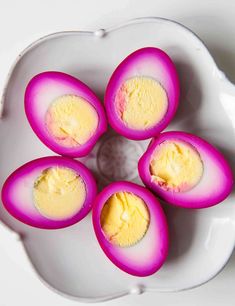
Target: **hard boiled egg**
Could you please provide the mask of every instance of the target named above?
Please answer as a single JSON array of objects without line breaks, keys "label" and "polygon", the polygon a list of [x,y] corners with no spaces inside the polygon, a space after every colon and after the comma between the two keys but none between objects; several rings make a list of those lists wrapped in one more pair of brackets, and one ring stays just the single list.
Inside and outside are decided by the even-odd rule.
[{"label": "hard boiled egg", "polygon": [[175,113],[178,105],[179,95],[179,82],[176,70],[174,64],[168,55],[162,50],[152,47],[146,47],[133,52],[122,61],[113,73],[107,87],[105,97],[105,105],[109,122],[113,129],[125,137],[136,140],[146,139],[154,136],[164,129],[169,124]]},{"label": "hard boiled egg", "polygon": [[233,185],[233,177],[231,169],[228,163],[220,152],[214,147],[203,139],[191,134],[183,132],[173,132],[161,133],[159,136],[152,140],[147,150],[141,158],[138,166],[139,170],[139,174],[146,186],[153,190],[156,194],[169,203],[179,206],[190,208],[202,208],[212,206],[221,202],[231,193]]},{"label": "hard boiled egg", "polygon": [[102,105],[90,88],[76,78],[61,72],[43,72],[33,77],[30,81],[26,89],[25,96],[25,110],[29,123],[36,134],[43,143],[56,153],[72,157],[79,157],[84,156],[90,152],[101,135],[106,131],[107,127],[105,115]]},{"label": "hard boiled egg", "polygon": [[168,251],[168,228],[165,216],[160,204],[154,195],[145,188],[130,182],[114,182],[107,186],[96,198],[93,209],[93,223],[96,236],[101,247],[109,259],[120,269],[130,274],[138,276],[147,276],[156,272],[162,265],[166,259]]},{"label": "hard boiled egg", "polygon": [[5,207],[12,216],[24,223],[38,228],[51,229],[63,228],[78,222],[86,216],[91,209],[97,190],[95,181],[90,171],[82,163],[68,158],[55,156],[41,158],[28,162],[16,170],[8,177],[3,186],[2,191],[2,201]]}]

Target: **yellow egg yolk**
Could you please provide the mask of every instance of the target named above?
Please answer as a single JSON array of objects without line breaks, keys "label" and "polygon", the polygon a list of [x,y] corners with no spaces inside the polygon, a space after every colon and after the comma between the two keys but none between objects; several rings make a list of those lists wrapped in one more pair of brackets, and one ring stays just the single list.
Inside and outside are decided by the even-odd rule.
[{"label": "yellow egg yolk", "polygon": [[150,170],[151,176],[153,181],[166,190],[171,190],[175,192],[183,192],[192,189],[196,185],[197,185],[201,178],[203,173],[203,164],[199,154],[195,148],[189,144],[185,142],[177,141],[164,141],[157,147],[152,157],[150,164]]},{"label": "yellow egg yolk", "polygon": [[65,95],[56,99],[51,105],[48,110],[46,114],[46,126],[49,132],[54,138],[56,142],[65,147],[73,147],[77,146],[82,145],[88,141],[93,135],[98,125],[98,116],[96,111],[94,107],[88,102],[84,99],[80,97],[73,95]]},{"label": "yellow egg yolk", "polygon": [[86,196],[86,189],[85,184],[81,177],[74,171],[70,169],[62,167],[52,167],[44,170],[34,183],[33,193],[34,203],[35,206],[42,215],[48,218],[57,220],[71,217],[77,213],[82,207],[84,203]]},{"label": "yellow egg yolk", "polygon": [[108,199],[103,208],[101,214],[101,226],[108,240],[113,244],[122,247],[126,247],[131,246],[135,244],[143,238],[149,226],[150,218],[148,209],[144,201],[139,197],[132,193],[126,192],[119,192],[114,194]]},{"label": "yellow egg yolk", "polygon": [[168,98],[165,90],[158,82],[153,79],[145,77],[134,77],[124,82],[119,89],[116,95],[115,99],[115,103],[117,110],[118,114],[122,120],[129,128],[141,130],[151,128],[163,119],[167,111],[168,105]]}]

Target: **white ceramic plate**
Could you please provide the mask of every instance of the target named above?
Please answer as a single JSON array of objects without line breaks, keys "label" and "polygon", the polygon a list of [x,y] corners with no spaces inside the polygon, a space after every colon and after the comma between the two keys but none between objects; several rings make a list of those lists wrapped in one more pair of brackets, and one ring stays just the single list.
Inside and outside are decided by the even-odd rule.
[{"label": "white ceramic plate", "polygon": [[[234,169],[235,163],[235,89],[219,70],[204,44],[190,31],[178,23],[158,18],[146,18],[131,21],[111,29],[92,32],[63,32],[50,35],[34,43],[21,54],[10,73],[3,97],[4,108],[0,128],[0,186],[13,170],[22,164],[34,158],[47,155],[54,155],[37,138],[31,130],[24,114],[23,101],[25,86],[32,76],[46,70],[56,70],[66,72],[79,78],[90,86],[102,99],[107,82],[113,70],[122,59],[136,49],[147,46],[154,46],[162,48],[171,56],[175,63],[180,76],[182,91],[179,110],[169,128],[191,132],[203,137],[218,147],[228,159]],[[84,301],[98,301],[113,298],[134,292],[139,293],[146,291],[176,291],[191,288],[202,284],[212,278],[223,268],[230,256],[235,243],[235,209],[233,193],[227,200],[215,207],[202,210],[189,210],[171,207],[164,204],[169,223],[171,244],[169,257],[163,268],[155,275],[145,278],[133,277],[119,270],[106,258],[95,239],[90,216],[78,224],[67,229],[51,231],[35,229],[20,223],[9,215],[1,206],[0,217],[5,224],[19,234],[32,265],[45,283],[59,292]],[[137,161],[148,143],[129,141],[117,135],[110,130],[99,142],[91,154],[83,160],[96,174],[100,188],[115,179],[126,179],[140,183],[136,169]]]}]

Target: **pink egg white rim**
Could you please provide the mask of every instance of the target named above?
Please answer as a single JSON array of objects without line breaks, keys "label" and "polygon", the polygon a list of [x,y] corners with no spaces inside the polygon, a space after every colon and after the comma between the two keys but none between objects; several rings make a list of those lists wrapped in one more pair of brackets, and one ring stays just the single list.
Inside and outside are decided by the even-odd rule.
[{"label": "pink egg white rim", "polygon": [[[140,159],[138,164],[138,168],[139,174],[141,178],[145,185],[153,191],[160,197],[169,203],[173,205],[182,207],[187,208],[204,208],[212,206],[217,204],[224,200],[231,193],[233,186],[233,175],[230,166],[222,155],[217,149],[207,142],[198,136],[180,131],[171,131],[159,134],[158,137],[152,139],[146,151]],[[186,142],[190,144],[196,148],[205,148],[210,154],[214,159],[218,160],[223,171],[226,175],[226,179],[224,187],[221,193],[213,197],[213,200],[204,199],[188,202],[190,201],[180,198],[178,198],[176,193],[169,191],[164,190],[159,186],[151,180],[151,176],[149,167],[152,156],[155,150],[158,145],[167,140],[181,140]]]},{"label": "pink egg white rim", "polygon": [[[97,192],[97,188],[95,180],[89,169],[80,162],[65,157],[55,156],[51,156],[49,157],[44,157],[37,159],[31,161],[23,165],[17,169],[8,177],[3,186],[1,195],[3,204],[7,211],[14,217],[20,221],[28,225],[39,228],[46,229],[57,229],[67,227],[76,223],[83,219],[90,211],[92,207],[93,203],[95,197]],[[73,170],[79,174],[83,180],[85,184],[86,188],[86,197],[82,208],[73,216],[63,220],[52,220],[43,216],[39,212],[38,214],[40,218],[39,221],[35,221],[27,215],[23,213],[16,208],[14,204],[11,200],[9,194],[10,196],[11,189],[14,185],[15,180],[25,176],[29,172],[36,168],[40,167],[45,169],[53,166],[61,166],[69,168]]]},{"label": "pink egg white rim", "polygon": [[[92,218],[94,230],[98,241],[102,249],[106,255],[117,267],[126,272],[133,275],[141,277],[148,276],[158,271],[161,267],[165,261],[168,253],[169,245],[168,231],[168,227],[165,215],[162,208],[160,204],[154,195],[149,191],[145,188],[136,184],[130,182],[122,181],[112,183],[103,189],[98,195],[95,200],[92,212]],[[109,241],[106,238],[102,230],[100,222],[100,217],[102,209],[105,203],[111,195],[112,196],[115,192],[126,191],[135,194],[144,200],[149,210],[150,214],[150,223],[152,218],[158,219],[156,221],[158,229],[161,233],[161,240],[159,248],[161,248],[161,255],[152,262],[150,267],[141,268],[139,270],[128,267],[128,265],[123,262],[119,261],[115,255],[111,254],[108,250],[110,246],[113,247]]]},{"label": "pink egg white rim", "polygon": [[[153,47],[146,47],[137,50],[126,57],[118,66],[113,73],[110,79],[106,89],[105,96],[105,106],[108,119],[111,126],[120,134],[130,139],[135,140],[141,140],[150,138],[156,135],[168,126],[168,125],[174,116],[178,107],[179,101],[180,90],[179,81],[176,69],[173,62],[170,58],[165,52],[160,49]],[[128,66],[135,62],[136,58],[141,57],[147,56],[149,54],[155,57],[160,58],[166,67],[173,85],[173,92],[172,96],[174,97],[173,101],[167,101],[169,102],[167,111],[162,120],[152,127],[145,130],[132,129],[125,125],[118,115],[117,112],[114,101],[113,102],[114,97],[113,97],[117,89],[117,84],[119,81],[120,76],[124,74]]]},{"label": "pink egg white rim", "polygon": [[[85,84],[79,80],[72,76],[62,72],[52,71],[48,71],[35,75],[30,81],[27,86],[25,93],[25,112],[31,127],[40,140],[49,148],[56,153],[62,155],[72,157],[82,157],[88,154],[92,149],[100,137],[107,129],[106,116],[102,105],[92,90]],[[85,95],[89,97],[89,102],[95,109],[99,118],[98,122],[98,126],[95,132],[89,140],[84,144],[77,147],[70,148],[62,146],[55,141],[51,135],[47,132],[45,128],[40,127],[35,120],[33,106],[31,102],[32,92],[35,86],[44,79],[49,78],[50,78],[60,80],[58,81],[69,83],[75,87],[78,87]]]}]

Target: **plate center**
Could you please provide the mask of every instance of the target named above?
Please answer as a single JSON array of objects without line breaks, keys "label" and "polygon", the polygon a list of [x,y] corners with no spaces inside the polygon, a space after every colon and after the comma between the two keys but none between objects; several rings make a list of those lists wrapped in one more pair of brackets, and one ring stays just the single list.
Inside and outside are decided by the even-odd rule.
[{"label": "plate center", "polygon": [[108,138],[104,139],[98,151],[97,158],[97,166],[100,173],[103,177],[109,181],[126,180],[131,180],[135,179],[138,175],[137,165],[140,157],[143,153],[142,147],[136,142],[129,140],[118,135],[115,135]]}]

